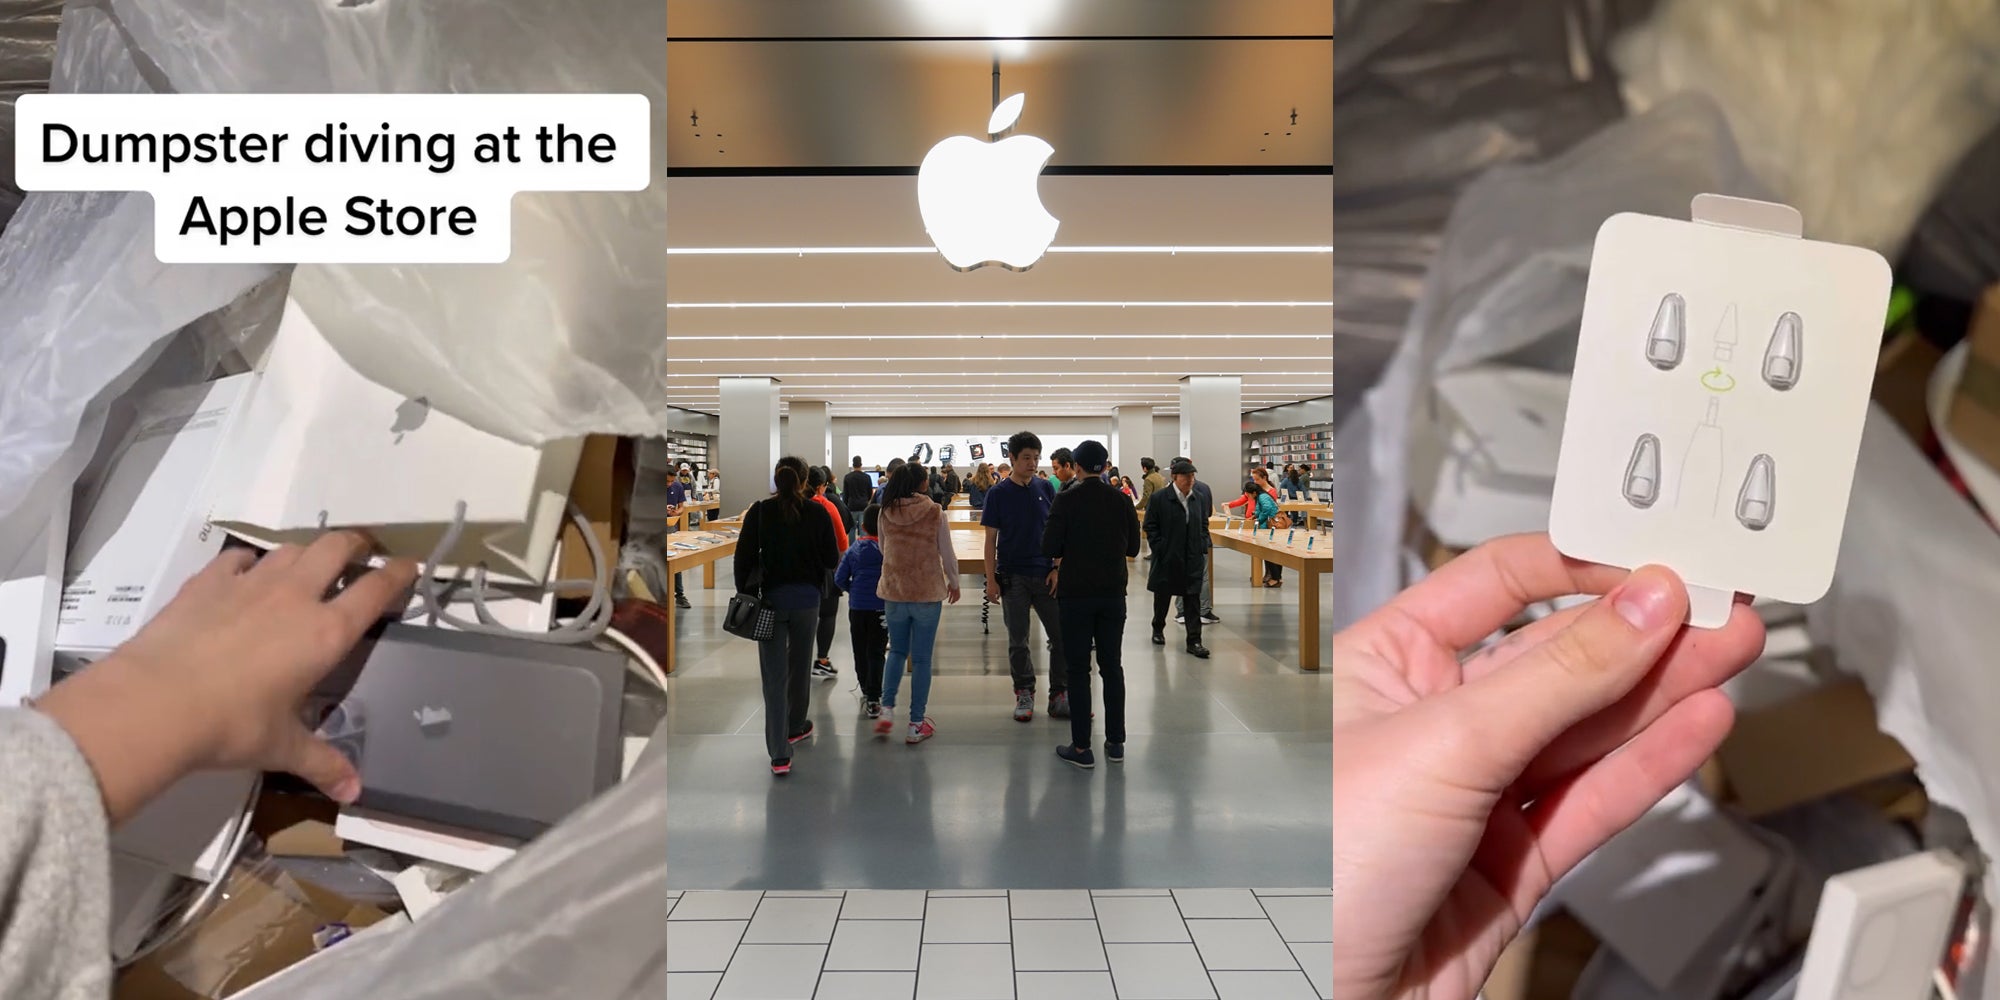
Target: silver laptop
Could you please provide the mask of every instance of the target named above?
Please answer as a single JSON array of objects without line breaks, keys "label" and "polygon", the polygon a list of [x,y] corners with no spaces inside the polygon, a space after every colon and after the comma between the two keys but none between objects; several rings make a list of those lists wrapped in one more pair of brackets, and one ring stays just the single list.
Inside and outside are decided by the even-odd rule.
[{"label": "silver laptop", "polygon": [[359,806],[403,817],[522,839],[538,835],[618,781],[623,760],[620,723],[625,657],[587,647],[548,644],[393,623],[352,655],[361,667],[341,706],[346,734],[328,733],[335,745],[356,762],[364,786]]}]

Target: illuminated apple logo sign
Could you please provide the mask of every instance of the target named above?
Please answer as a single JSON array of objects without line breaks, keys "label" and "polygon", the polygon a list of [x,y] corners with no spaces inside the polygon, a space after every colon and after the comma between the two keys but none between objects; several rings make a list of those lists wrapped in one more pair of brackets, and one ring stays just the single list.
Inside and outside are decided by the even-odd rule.
[{"label": "illuminated apple logo sign", "polygon": [[[1042,205],[1037,186],[1040,173],[1054,149],[1039,137],[1020,135],[992,143],[961,135],[940,140],[924,158],[918,170],[918,195],[921,217],[936,247],[951,266],[965,272],[992,262],[1011,270],[1025,270],[1037,261],[1052,243],[1059,223]],[[989,136],[1005,132],[1020,118],[1025,96],[1017,93],[999,104],[989,120]]]}]

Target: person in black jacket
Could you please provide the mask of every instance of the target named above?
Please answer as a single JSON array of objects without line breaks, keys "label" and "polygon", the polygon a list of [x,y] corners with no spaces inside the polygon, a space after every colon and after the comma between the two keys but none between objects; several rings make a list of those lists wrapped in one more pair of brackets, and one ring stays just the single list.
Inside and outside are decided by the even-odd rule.
[{"label": "person in black jacket", "polygon": [[807,715],[815,634],[825,580],[839,562],[833,519],[820,504],[809,501],[805,492],[806,474],[802,460],[788,457],[779,461],[774,474],[775,495],[753,505],[745,514],[732,566],[738,593],[758,592],[777,619],[774,637],[759,642],[767,747],[774,775],[790,774],[792,745],[814,733]]},{"label": "person in black jacket", "polygon": [[[841,481],[840,494],[845,507],[856,515],[863,511],[871,504],[875,487],[868,474],[864,471],[862,458],[857,455],[852,457],[852,468]],[[856,527],[850,530],[850,541],[859,538],[859,517],[856,516]]]},{"label": "person in black jacket", "polygon": [[1196,488],[1196,468],[1189,459],[1176,458],[1170,468],[1172,478],[1169,487],[1156,493],[1147,509],[1144,530],[1154,554],[1147,587],[1154,595],[1153,644],[1164,645],[1165,616],[1175,597],[1188,598],[1187,607],[1195,613],[1186,615],[1187,651],[1198,658],[1208,659],[1210,652],[1202,643],[1201,584],[1205,575],[1208,539],[1207,520],[1211,515],[1211,503]]},{"label": "person in black jacket", "polygon": [[1132,499],[1100,478],[1109,457],[1106,447],[1091,439],[1074,448],[1071,459],[1083,474],[1055,498],[1043,535],[1043,552],[1054,564],[1048,584],[1057,601],[1070,698],[1071,740],[1055,750],[1059,758],[1086,770],[1094,766],[1090,704],[1090,657],[1093,644],[1097,652],[1106,716],[1106,756],[1112,763],[1123,762],[1125,737],[1125,689],[1121,650],[1127,611],[1128,559],[1137,556],[1140,546],[1140,527]]}]

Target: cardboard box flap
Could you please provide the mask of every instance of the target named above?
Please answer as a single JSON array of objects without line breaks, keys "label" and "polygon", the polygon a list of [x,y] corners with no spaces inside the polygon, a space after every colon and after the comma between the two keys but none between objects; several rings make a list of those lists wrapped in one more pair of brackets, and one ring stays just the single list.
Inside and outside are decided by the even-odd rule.
[{"label": "cardboard box flap", "polygon": [[1772,708],[1743,714],[1716,754],[1736,803],[1752,818],[1913,771],[1916,763],[1900,743],[1878,729],[1874,703],[1860,680],[1844,680]]}]

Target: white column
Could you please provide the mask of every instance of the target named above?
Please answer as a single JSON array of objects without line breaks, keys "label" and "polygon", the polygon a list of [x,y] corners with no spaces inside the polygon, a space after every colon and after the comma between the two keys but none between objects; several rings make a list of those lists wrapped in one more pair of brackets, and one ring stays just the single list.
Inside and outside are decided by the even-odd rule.
[{"label": "white column", "polygon": [[1152,457],[1163,465],[1170,456],[1152,455],[1154,444],[1154,415],[1152,406],[1130,405],[1114,408],[1114,430],[1110,449],[1112,462],[1124,475],[1141,476],[1140,461],[1141,457]]},{"label": "white column", "polygon": [[1237,494],[1244,474],[1241,429],[1241,378],[1236,376],[1199,375],[1185,377],[1181,384],[1181,428],[1182,454],[1190,458],[1198,469],[1198,478],[1208,484],[1218,503]]},{"label": "white column", "polygon": [[731,518],[770,493],[772,472],[780,455],[779,387],[776,380],[766,377],[726,377],[720,379],[720,426],[715,463],[723,475],[722,516]]},{"label": "white column", "polygon": [[828,403],[820,401],[801,401],[796,399],[791,402],[785,424],[784,453],[802,458],[809,466],[840,466],[831,457],[831,424]]}]

